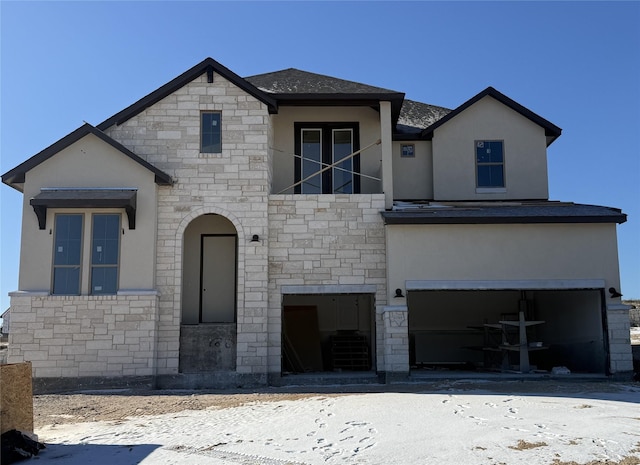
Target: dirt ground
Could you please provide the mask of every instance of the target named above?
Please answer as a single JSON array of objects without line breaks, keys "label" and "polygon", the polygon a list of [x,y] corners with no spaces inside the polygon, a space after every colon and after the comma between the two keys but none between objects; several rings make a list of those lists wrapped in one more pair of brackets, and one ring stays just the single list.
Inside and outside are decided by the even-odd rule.
[{"label": "dirt ground", "polygon": [[[135,393],[128,391],[121,392],[56,394],[34,396],[34,426],[36,430],[44,426],[56,424],[120,420],[129,417],[175,413],[187,410],[225,409],[256,402],[272,402],[286,400],[296,400],[311,397],[318,397],[318,393],[233,393],[229,394],[211,393],[197,393],[150,391],[142,391]],[[328,397],[336,394],[321,394]]]},{"label": "dirt ground", "polygon": [[265,388],[254,391],[171,391],[149,390],[128,390],[86,391],[74,393],[34,395],[33,399],[34,407],[34,425],[36,429],[49,425],[98,421],[111,421],[134,417],[175,413],[187,410],[225,409],[253,403],[272,402],[303,399],[313,397],[332,397],[348,395],[354,393],[395,391],[396,392],[439,392],[453,388],[460,391],[482,389],[487,389],[497,393],[513,394],[518,392],[555,394],[562,396],[578,393],[601,392],[618,392],[627,384],[607,381],[581,382],[570,381],[562,382],[548,380],[536,381],[532,380],[477,382],[472,380],[438,381],[422,383],[412,383],[389,386],[385,385],[357,385],[298,388]]}]

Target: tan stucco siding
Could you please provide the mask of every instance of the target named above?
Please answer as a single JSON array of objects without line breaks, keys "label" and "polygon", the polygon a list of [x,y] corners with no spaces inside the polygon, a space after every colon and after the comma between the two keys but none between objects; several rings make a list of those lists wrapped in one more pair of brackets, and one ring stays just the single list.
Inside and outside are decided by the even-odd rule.
[{"label": "tan stucco siding", "polygon": [[[51,284],[55,213],[84,213],[83,264],[81,294],[87,294],[89,286],[89,272],[91,213],[120,213],[123,233],[120,239],[119,289],[153,289],[154,283],[156,216],[156,186],[153,173],[95,136],[88,135],[32,169],[26,174],[23,201],[22,236],[19,283],[19,290],[50,290]],[[127,216],[122,209],[47,209],[46,230],[39,229],[36,215],[29,203],[31,198],[40,193],[40,189],[47,187],[90,188],[137,188],[136,230],[129,229]]]},{"label": "tan stucco siding", "polygon": [[[275,149],[273,155],[273,193],[277,193],[294,183],[294,165],[295,141],[294,124],[298,122],[302,123],[315,122],[329,123],[338,122],[359,122],[360,144],[361,149],[377,141],[380,137],[380,114],[370,108],[354,107],[281,107],[278,114],[271,117],[274,133],[274,139]],[[381,174],[381,146],[376,145],[360,154],[361,173],[379,178]],[[381,193],[381,182],[365,178],[361,178],[361,193]]]},{"label": "tan stucco siding", "polygon": [[403,288],[406,280],[460,281],[549,280],[572,280],[603,279],[607,286],[619,287],[617,244],[615,225],[607,224],[505,224],[499,225],[392,225],[386,227],[389,289]]},{"label": "tan stucco siding", "polygon": [[[486,96],[435,130],[433,140],[434,200],[464,200],[539,199],[548,199],[548,186],[546,144],[544,129],[491,97]],[[475,141],[480,140],[504,140],[504,165],[505,191],[488,193],[476,191]]]},{"label": "tan stucco siding", "polygon": [[[433,199],[433,166],[432,143],[429,141],[410,141],[406,142],[393,142],[393,179],[394,193],[393,198],[399,200],[422,200]],[[415,157],[401,157],[401,144],[413,144],[415,148]]]}]

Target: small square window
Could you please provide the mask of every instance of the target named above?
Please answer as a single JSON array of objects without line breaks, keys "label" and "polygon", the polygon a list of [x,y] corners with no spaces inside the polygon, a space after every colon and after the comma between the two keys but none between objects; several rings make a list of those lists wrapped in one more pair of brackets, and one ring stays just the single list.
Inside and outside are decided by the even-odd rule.
[{"label": "small square window", "polygon": [[201,153],[222,153],[221,132],[221,112],[203,112],[201,115]]},{"label": "small square window", "polygon": [[414,144],[401,144],[401,157],[406,158],[411,158],[415,157],[415,148]]}]

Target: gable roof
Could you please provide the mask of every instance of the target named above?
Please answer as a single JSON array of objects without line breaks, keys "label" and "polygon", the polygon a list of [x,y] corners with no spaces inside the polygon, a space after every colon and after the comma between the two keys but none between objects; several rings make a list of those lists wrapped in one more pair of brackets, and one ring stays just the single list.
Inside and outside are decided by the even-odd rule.
[{"label": "gable roof", "polygon": [[74,131],[6,173],[2,175],[2,182],[20,191],[18,184],[25,182],[25,174],[27,172],[84,137],[91,134],[99,138],[125,155],[149,170],[155,175],[155,182],[160,185],[172,185],[173,181],[169,175],[152,165],[100,130],[88,123],[86,123]]},{"label": "gable roof", "polygon": [[352,105],[377,107],[380,101],[390,101],[393,124],[395,125],[399,118],[405,94],[401,92],[305,71],[293,68],[246,77],[245,80],[274,97],[280,105]]},{"label": "gable roof", "polygon": [[483,98],[489,96],[500,102],[543,128],[547,137],[547,146],[561,135],[562,130],[550,122],[501,93],[492,87],[487,88],[458,107],[446,115],[423,130],[421,136],[429,141],[433,136],[434,130],[455,117],[463,111]]},{"label": "gable roof", "polygon": [[209,57],[199,63],[164,85],[139,100],[133,104],[97,125],[97,129],[104,130],[114,125],[119,125],[130,119],[195,79],[206,72],[208,76],[208,81],[213,83],[213,72],[217,73],[235,85],[264,103],[268,106],[270,114],[277,111],[277,101],[253,85],[216,61]]}]

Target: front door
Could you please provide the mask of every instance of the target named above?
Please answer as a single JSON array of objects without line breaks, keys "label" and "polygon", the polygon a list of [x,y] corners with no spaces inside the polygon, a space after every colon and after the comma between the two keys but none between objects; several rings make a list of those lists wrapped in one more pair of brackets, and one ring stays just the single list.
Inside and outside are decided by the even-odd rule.
[{"label": "front door", "polygon": [[235,323],[236,291],[236,247],[237,237],[233,235],[202,235],[201,260],[201,274],[200,323]]}]

